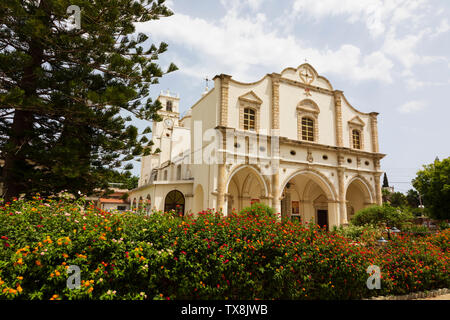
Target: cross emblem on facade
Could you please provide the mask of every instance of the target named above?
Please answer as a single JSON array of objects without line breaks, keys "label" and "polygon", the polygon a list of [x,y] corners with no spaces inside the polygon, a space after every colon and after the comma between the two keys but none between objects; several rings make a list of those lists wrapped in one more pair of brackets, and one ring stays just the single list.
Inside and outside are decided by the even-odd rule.
[{"label": "cross emblem on facade", "polygon": [[306,66],[304,66],[300,72],[299,74],[304,83],[309,84],[313,82],[314,78],[313,72]]}]

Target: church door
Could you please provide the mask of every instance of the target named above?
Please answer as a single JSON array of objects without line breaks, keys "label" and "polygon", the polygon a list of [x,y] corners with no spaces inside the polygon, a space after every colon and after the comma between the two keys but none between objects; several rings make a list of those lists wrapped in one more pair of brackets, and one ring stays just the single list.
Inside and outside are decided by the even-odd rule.
[{"label": "church door", "polygon": [[166,196],[165,200],[164,211],[167,212],[173,210],[180,215],[184,215],[185,201],[183,194],[180,191],[174,190],[170,192]]},{"label": "church door", "polygon": [[317,213],[317,224],[321,227],[326,227],[327,231],[328,229],[328,210],[318,210]]}]

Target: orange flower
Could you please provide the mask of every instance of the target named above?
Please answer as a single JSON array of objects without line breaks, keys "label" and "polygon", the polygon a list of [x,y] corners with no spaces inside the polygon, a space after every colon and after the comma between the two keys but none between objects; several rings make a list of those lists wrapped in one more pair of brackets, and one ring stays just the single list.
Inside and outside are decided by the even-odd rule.
[{"label": "orange flower", "polygon": [[41,266],[41,262],[38,260],[36,260],[35,263],[37,266]]}]

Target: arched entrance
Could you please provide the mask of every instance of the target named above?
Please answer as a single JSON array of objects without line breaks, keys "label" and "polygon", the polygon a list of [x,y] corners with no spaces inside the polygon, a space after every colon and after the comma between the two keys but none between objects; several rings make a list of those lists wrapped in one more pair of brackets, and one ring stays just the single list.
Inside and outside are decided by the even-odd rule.
[{"label": "arched entrance", "polygon": [[138,208],[140,211],[143,207],[143,205],[144,205],[142,196],[140,197],[139,198],[138,204]]},{"label": "arched entrance", "polygon": [[366,181],[359,177],[354,177],[350,182],[347,188],[346,193],[347,215],[347,219],[348,221],[360,210],[366,207],[371,204],[374,204],[374,198],[372,195],[368,185]]},{"label": "arched entrance", "polygon": [[148,215],[151,211],[151,197],[149,193],[146,198],[146,201],[145,205]]},{"label": "arched entrance", "polygon": [[173,210],[180,215],[184,215],[185,205],[185,200],[184,196],[180,191],[176,190],[172,190],[167,194],[165,198],[164,211],[167,212]]},{"label": "arched entrance", "polygon": [[256,168],[246,165],[237,169],[233,172],[228,180],[227,187],[227,212],[230,213],[234,210],[238,212],[244,208],[249,206],[253,203],[259,202],[260,203],[267,203],[268,188],[263,178]]},{"label": "arched entrance", "polygon": [[335,192],[330,182],[324,176],[317,172],[304,170],[297,172],[290,176],[282,186],[281,203],[281,214],[284,219],[297,219],[303,222],[312,222],[328,229],[332,225],[338,224],[337,207],[335,202],[336,196]]}]

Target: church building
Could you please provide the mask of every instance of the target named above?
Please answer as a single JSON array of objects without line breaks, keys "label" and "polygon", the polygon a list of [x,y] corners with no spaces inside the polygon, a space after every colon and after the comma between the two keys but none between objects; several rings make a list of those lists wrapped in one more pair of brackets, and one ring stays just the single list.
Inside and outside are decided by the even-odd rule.
[{"label": "church building", "polygon": [[334,89],[329,81],[318,73],[310,64],[306,63],[296,68],[287,68],[279,73],[268,74],[256,82],[244,83],[233,79],[230,75],[222,74],[214,77],[214,87],[208,91],[180,118],[179,107],[180,98],[168,92],[162,92],[158,98],[163,107],[159,112],[163,121],[153,123],[152,137],[154,144],[152,148],[153,154],[142,158],[139,185],[129,194],[132,208],[145,205],[149,210],[174,210],[181,214],[195,213],[211,208],[222,211],[225,215],[232,211],[238,211],[256,202],[271,206],[284,217],[331,227],[346,224],[357,211],[365,207],[382,202],[380,179],[380,161],[385,155],[379,152],[376,112],[365,113],[359,111],[348,102],[342,91]]}]

